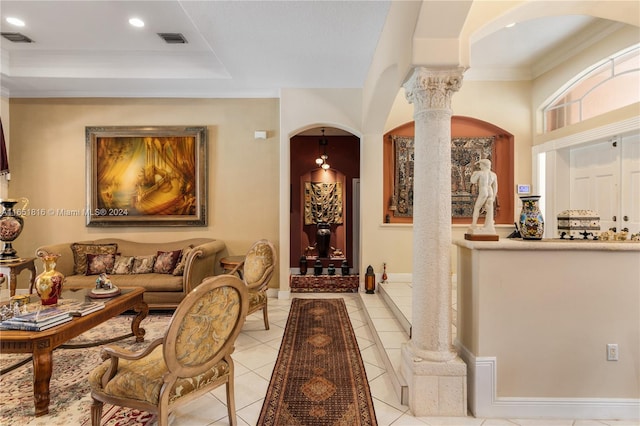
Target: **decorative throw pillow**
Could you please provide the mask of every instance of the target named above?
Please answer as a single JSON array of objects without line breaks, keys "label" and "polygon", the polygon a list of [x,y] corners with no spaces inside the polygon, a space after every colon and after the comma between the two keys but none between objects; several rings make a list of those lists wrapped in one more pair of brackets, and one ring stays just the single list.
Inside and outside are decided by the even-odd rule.
[{"label": "decorative throw pillow", "polygon": [[102,273],[110,273],[114,265],[115,254],[93,254],[89,253],[86,255],[87,259],[87,266],[86,275],[98,275]]},{"label": "decorative throw pillow", "polygon": [[183,249],[180,258],[173,271],[173,275],[176,276],[180,276],[184,274],[184,270],[186,265],[186,261],[190,252],[192,251],[193,247],[194,246],[190,245],[189,246]]},{"label": "decorative throw pillow", "polygon": [[172,274],[177,264],[181,254],[181,250],[176,250],[174,251],[158,251],[154,265],[153,269],[153,273]]},{"label": "decorative throw pillow", "polygon": [[134,258],[133,265],[131,271],[132,274],[140,274],[149,273],[153,272],[153,268],[156,257],[155,255],[148,255],[144,256],[135,256]]},{"label": "decorative throw pillow", "polygon": [[74,258],[74,274],[81,275],[85,275],[87,271],[87,254],[116,254],[117,250],[117,244],[102,244],[80,243],[74,243],[70,245]]},{"label": "decorative throw pillow", "polygon": [[134,260],[134,256],[126,256],[116,255],[114,265],[112,270],[112,274],[130,274]]}]

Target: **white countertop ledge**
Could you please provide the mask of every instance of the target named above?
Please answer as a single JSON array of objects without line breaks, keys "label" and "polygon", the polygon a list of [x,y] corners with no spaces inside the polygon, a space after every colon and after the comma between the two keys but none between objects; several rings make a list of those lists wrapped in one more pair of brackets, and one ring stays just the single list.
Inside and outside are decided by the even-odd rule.
[{"label": "white countertop ledge", "polygon": [[636,251],[640,252],[640,242],[628,240],[624,241],[610,241],[576,240],[553,239],[531,240],[500,238],[500,241],[473,241],[462,239],[457,239],[452,242],[458,246],[478,250],[540,250],[545,251],[558,250],[612,251]]}]

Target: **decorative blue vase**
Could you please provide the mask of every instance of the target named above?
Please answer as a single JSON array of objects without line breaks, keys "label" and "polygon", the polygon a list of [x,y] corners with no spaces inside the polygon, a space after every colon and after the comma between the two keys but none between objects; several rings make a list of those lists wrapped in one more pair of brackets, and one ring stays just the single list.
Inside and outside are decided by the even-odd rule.
[{"label": "decorative blue vase", "polygon": [[544,220],[541,212],[539,208],[539,202],[540,196],[524,196],[520,197],[522,204],[522,208],[519,219],[519,230],[521,235],[524,240],[541,240],[544,232]]}]

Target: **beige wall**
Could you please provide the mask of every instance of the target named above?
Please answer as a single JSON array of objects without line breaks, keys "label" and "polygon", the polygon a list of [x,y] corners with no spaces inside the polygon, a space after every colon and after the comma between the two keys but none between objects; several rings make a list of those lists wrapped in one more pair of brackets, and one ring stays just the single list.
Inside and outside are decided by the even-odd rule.
[{"label": "beige wall", "polygon": [[[640,249],[632,243],[584,243],[508,241],[490,245],[463,241],[460,245],[460,264],[458,279],[458,339],[468,352],[477,357],[496,357],[496,396],[503,397],[562,398],[640,398],[640,274],[631,272],[640,262]],[[607,361],[605,346],[616,342],[619,346],[619,361]],[[608,265],[604,269],[587,265]]]},{"label": "beige wall", "polygon": [[[52,243],[113,236],[129,239],[159,242],[198,237],[210,237],[223,240],[227,245],[226,255],[244,254],[254,240],[267,237],[278,246],[278,179],[279,101],[275,99],[11,99],[11,139],[10,160],[12,175],[9,197],[27,197],[33,209],[83,209],[85,205],[85,126],[202,125],[208,127],[208,227],[158,227],[90,228],[85,226],[85,217],[26,216],[24,231],[14,244],[20,256],[32,256],[38,246]],[[268,140],[254,140],[254,130],[268,130]],[[270,286],[275,286],[279,278],[276,274]]]}]

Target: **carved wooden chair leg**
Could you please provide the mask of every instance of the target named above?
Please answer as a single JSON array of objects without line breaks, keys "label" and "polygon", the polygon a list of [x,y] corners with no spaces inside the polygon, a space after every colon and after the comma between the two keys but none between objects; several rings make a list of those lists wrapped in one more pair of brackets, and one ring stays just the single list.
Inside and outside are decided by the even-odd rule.
[{"label": "carved wooden chair leg", "polygon": [[263,308],[263,313],[265,328],[267,330],[269,330],[269,323],[267,306],[266,304]]},{"label": "carved wooden chair leg", "polygon": [[91,425],[94,426],[100,426],[101,424],[101,420],[103,408],[103,403],[104,402],[93,399],[93,402],[91,408]]},{"label": "carved wooden chair leg", "polygon": [[230,375],[229,379],[226,384],[227,395],[227,402],[229,421],[230,426],[236,426],[237,424],[235,404],[234,391],[234,379],[232,375]]}]

